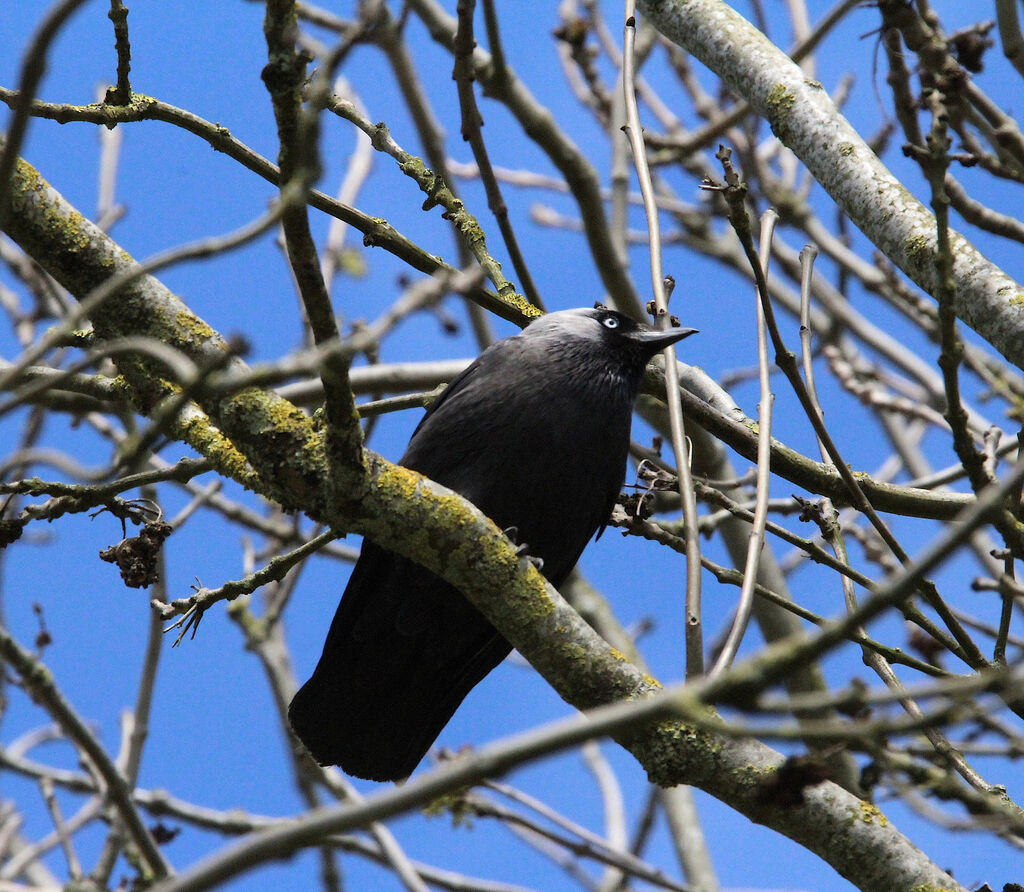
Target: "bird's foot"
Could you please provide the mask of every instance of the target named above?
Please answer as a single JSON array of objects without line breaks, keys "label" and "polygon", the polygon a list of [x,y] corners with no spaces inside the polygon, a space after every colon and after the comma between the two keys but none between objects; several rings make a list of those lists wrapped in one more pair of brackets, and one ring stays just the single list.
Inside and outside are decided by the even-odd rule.
[{"label": "bird's foot", "polygon": [[533,556],[528,553],[529,547],[528,543],[520,543],[517,541],[518,531],[518,527],[512,526],[503,530],[504,533],[516,547],[516,555],[530,562],[538,571],[542,571],[544,564],[543,558]]},{"label": "bird's foot", "polygon": [[526,560],[534,566],[539,572],[543,572],[544,562],[542,558],[525,553],[528,546],[524,545],[517,548],[517,554],[522,558]]}]

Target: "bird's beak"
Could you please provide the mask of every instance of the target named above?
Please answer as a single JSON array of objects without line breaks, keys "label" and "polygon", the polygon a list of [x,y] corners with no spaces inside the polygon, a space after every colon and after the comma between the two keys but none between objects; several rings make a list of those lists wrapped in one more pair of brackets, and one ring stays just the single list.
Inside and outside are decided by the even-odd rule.
[{"label": "bird's beak", "polygon": [[632,333],[633,338],[640,343],[645,351],[651,356],[687,337],[698,332],[697,329],[677,327],[661,330],[650,328],[642,328]]}]

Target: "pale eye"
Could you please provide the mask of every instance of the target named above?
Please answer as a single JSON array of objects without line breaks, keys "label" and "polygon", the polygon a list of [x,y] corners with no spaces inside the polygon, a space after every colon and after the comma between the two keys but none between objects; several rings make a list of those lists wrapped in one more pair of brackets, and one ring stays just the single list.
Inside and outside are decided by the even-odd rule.
[{"label": "pale eye", "polygon": [[611,329],[615,329],[619,327],[619,320],[614,317],[609,316],[602,319],[602,323],[606,328]]}]

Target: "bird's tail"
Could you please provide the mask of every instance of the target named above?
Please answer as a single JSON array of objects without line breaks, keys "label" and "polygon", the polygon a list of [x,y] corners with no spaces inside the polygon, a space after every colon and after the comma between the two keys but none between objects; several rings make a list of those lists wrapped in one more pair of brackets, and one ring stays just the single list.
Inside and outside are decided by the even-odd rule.
[{"label": "bird's tail", "polygon": [[311,678],[299,690],[288,709],[292,728],[320,765],[337,765],[350,775],[378,781],[395,781],[410,775],[470,690],[510,652],[510,645],[453,587],[413,563],[367,543],[332,622],[322,656]]}]

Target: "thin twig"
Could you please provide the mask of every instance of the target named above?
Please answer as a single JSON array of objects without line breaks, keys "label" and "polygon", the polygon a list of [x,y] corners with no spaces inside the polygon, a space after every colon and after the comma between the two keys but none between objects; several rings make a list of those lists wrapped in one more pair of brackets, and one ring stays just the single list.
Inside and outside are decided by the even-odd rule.
[{"label": "thin twig", "polygon": [[[697,507],[690,473],[690,461],[679,394],[679,383],[675,349],[671,345],[664,351],[666,387],[673,450],[679,475],[679,490],[683,508],[686,546],[686,677],[696,677],[704,672],[701,591],[700,550]],[[655,317],[662,328],[670,326],[666,280],[662,272],[658,211],[646,156],[634,87],[635,6],[632,0],[627,0],[624,33],[623,66],[623,85],[625,90],[626,128],[643,197],[650,240],[650,268]]]},{"label": "thin twig", "polygon": [[[764,544],[771,476],[770,468],[773,395],[771,389],[767,336],[763,306],[763,298],[759,300],[755,289],[755,306],[760,397],[758,407],[758,452],[755,508],[749,538],[739,602],[736,607],[735,618],[709,676],[716,677],[731,664],[737,653],[751,615],[761,553]],[[761,217],[760,263],[762,276],[767,277],[772,237],[778,216],[774,210],[768,210]]]}]

